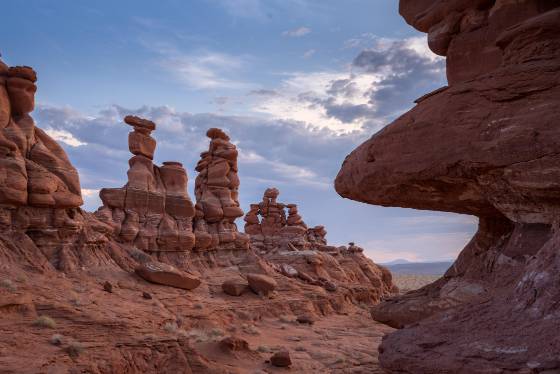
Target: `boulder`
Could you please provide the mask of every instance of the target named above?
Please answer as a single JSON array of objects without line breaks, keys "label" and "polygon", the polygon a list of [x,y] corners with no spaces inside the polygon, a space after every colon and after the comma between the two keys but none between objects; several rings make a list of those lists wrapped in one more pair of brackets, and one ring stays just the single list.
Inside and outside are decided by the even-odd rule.
[{"label": "boulder", "polygon": [[277,287],[277,283],[272,277],[262,274],[255,274],[251,273],[247,275],[247,279],[249,287],[254,293],[259,294],[267,295],[274,291]]},{"label": "boulder", "polygon": [[246,291],[248,287],[248,283],[243,283],[239,281],[235,280],[228,280],[222,283],[222,290],[227,294],[231,296],[240,296]]},{"label": "boulder", "polygon": [[198,287],[201,283],[199,278],[191,274],[184,271],[181,271],[168,264],[154,261],[140,265],[135,270],[137,275],[146,280],[153,283],[165,285],[188,290],[192,290]]},{"label": "boulder", "polygon": [[247,341],[241,338],[233,336],[232,336],[224,338],[220,341],[219,345],[221,349],[227,352],[245,351],[249,351],[249,345]]},{"label": "boulder", "polygon": [[280,351],[273,354],[270,359],[270,363],[274,366],[279,367],[288,367],[292,365],[292,363],[289,352],[287,351]]}]

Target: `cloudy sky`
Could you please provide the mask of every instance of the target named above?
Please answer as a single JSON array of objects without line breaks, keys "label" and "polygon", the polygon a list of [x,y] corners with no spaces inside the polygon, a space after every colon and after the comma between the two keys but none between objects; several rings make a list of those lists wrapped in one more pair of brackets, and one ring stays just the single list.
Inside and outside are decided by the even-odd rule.
[{"label": "cloudy sky", "polygon": [[122,123],[123,115],[136,114],[154,120],[159,126],[153,135],[158,141],[155,162],[174,160],[183,162],[189,174],[191,195],[195,175],[194,166],[208,142],[203,133],[212,126],[225,129],[240,150],[240,200],[243,208],[261,199],[263,190],[273,185],[281,190],[280,201],[298,204],[307,225],[326,225],[329,242],[336,245],[354,241],[365,248],[370,257],[380,262],[401,258],[420,261],[452,259],[475,232],[476,219],[467,216],[371,206],[340,198],[333,189],[333,180],[344,158],[351,150],[412,106],[415,98],[445,84],[444,61],[427,50],[425,36],[416,32],[398,16],[398,1],[378,0],[233,0],[90,1],[64,0],[53,2],[32,0],[3,4],[3,20],[0,24],[0,53],[8,65],[31,65],[39,72],[37,107],[33,115],[37,123],[64,146],[75,166],[79,169],[87,210],[94,210],[99,206],[98,189],[125,184],[128,157],[127,135],[129,128]]}]

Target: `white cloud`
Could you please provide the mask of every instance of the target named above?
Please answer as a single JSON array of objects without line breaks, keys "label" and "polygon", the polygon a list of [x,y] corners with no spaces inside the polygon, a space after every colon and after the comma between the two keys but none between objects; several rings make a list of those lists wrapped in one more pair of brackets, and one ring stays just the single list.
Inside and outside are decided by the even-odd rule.
[{"label": "white cloud", "polygon": [[323,72],[301,73],[292,73],[283,82],[279,89],[280,95],[276,96],[264,97],[252,108],[255,112],[265,114],[277,119],[296,121],[303,123],[309,127],[321,129],[325,128],[337,133],[349,133],[361,129],[365,119],[360,119],[350,122],[344,122],[329,115],[325,107],[316,102],[329,99],[334,103],[341,105],[369,105],[367,93],[378,78],[373,74],[365,74],[353,77],[355,91],[346,95],[333,95],[328,92],[332,82],[348,79],[350,73],[326,71]]},{"label": "white cloud", "polygon": [[68,131],[64,130],[60,130],[54,129],[49,127],[44,130],[49,136],[58,141],[66,144],[73,147],[77,147],[87,145],[87,143],[83,142],[76,138],[73,134]]},{"label": "white cloud", "polygon": [[311,29],[306,27],[301,27],[294,29],[285,31],[281,34],[284,36],[291,37],[301,37],[306,35],[310,33],[311,31]]},{"label": "white cloud", "polygon": [[314,49],[310,49],[308,50],[303,54],[303,58],[307,59],[312,57],[316,52],[316,50]]},{"label": "white cloud", "polygon": [[290,183],[307,185],[324,189],[333,187],[329,179],[319,175],[315,172],[299,165],[294,165],[278,160],[267,159],[254,151],[248,150],[244,150],[239,147],[238,148],[239,153],[238,160],[240,164],[259,164],[262,166],[266,167],[269,172],[268,174],[277,177],[275,178],[267,178],[268,181],[274,181],[277,183],[284,181],[289,181]]},{"label": "white cloud", "polygon": [[346,134],[363,131],[376,131],[410,106],[415,98],[433,89],[433,85],[445,77],[441,58],[433,54],[429,50],[425,39],[415,37],[400,40],[375,37],[368,35],[370,47],[364,50],[348,65],[339,71],[335,70],[287,73],[285,78],[275,90],[279,94],[272,96],[261,96],[253,103],[252,110],[256,113],[264,114],[276,119],[295,121],[299,122],[310,128],[328,129],[336,134]]},{"label": "white cloud", "polygon": [[248,64],[246,58],[217,52],[204,52],[199,54],[185,54],[175,53],[169,54],[160,62],[163,66],[174,74],[191,88],[198,89],[245,89],[251,87],[251,85],[236,78],[236,74]]},{"label": "white cloud", "polygon": [[99,194],[99,189],[93,189],[81,188],[82,196],[86,197],[90,197],[95,196]]}]

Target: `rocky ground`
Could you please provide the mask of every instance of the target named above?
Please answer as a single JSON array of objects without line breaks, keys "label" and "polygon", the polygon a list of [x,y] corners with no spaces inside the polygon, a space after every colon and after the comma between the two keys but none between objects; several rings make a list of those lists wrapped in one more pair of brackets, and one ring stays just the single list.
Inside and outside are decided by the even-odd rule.
[{"label": "rocky ground", "polygon": [[[126,272],[92,267],[72,276],[57,272],[45,274],[30,273],[22,269],[3,266],[0,273],[0,373],[92,373],[115,372],[208,373],[264,373],[285,372],[286,368],[276,368],[268,361],[275,352],[287,350],[292,360],[291,373],[381,373],[377,358],[377,349],[382,337],[393,329],[370,320],[368,309],[342,302],[332,304],[317,286],[304,285],[301,292],[293,292],[292,280],[279,279],[279,288],[268,298],[248,292],[239,297],[226,295],[221,288],[221,280],[237,274],[235,269],[224,269],[208,272],[201,286],[191,291],[152,284]],[[246,340],[248,348],[235,351],[222,348],[221,340],[231,336]],[[310,317],[312,324],[296,322],[300,316]]]},{"label": "rocky ground", "polygon": [[432,283],[441,277],[441,275],[417,274],[393,274],[393,280],[395,284],[399,289],[400,293],[406,293],[406,292],[418,289]]}]

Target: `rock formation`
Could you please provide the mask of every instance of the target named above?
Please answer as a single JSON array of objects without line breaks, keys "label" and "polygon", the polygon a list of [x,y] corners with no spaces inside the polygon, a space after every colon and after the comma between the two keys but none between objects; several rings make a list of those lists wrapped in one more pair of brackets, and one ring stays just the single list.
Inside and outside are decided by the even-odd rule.
[{"label": "rock formation", "polygon": [[288,204],[278,203],[279,190],[275,188],[269,188],[264,191],[262,203],[256,204],[251,204],[250,210],[245,217],[245,232],[250,235],[252,246],[258,250],[267,252],[275,250],[308,249],[314,244],[321,245],[326,245],[326,231],[323,226],[319,226],[312,228],[308,228],[300,215],[296,204]]},{"label": "rock formation", "polygon": [[402,373],[540,372],[560,368],[558,357],[560,350],[558,303],[560,299],[560,268],[558,219],[560,211],[560,111],[560,7],[557,1],[486,1],[400,0],[400,12],[409,24],[428,34],[429,45],[434,52],[447,57],[447,74],[449,85],[417,100],[418,105],[354,150],[345,160],[335,182],[336,189],[342,196],[372,204],[454,212],[479,216],[479,230],[443,278],[422,289],[382,303],[371,311],[373,318],[402,329],[386,338],[381,347],[381,362],[387,370]]},{"label": "rock formation", "polygon": [[133,156],[129,161],[128,182],[123,188],[104,188],[99,192],[103,205],[96,213],[97,218],[114,227],[114,234],[121,242],[132,245],[138,249],[151,252],[166,251],[190,251],[195,245],[195,237],[193,230],[194,207],[187,192],[188,175],[180,162],[164,162],[162,166],[156,166],[152,162],[157,142],[149,135],[157,127],[152,121],[133,116],[126,116],[123,121],[134,128],[128,135],[129,149]]},{"label": "rock formation", "polygon": [[[276,346],[280,339],[292,346],[295,335],[306,334],[300,343],[304,350],[320,349],[324,356],[313,357],[296,350],[289,355],[293,372],[339,372],[344,364],[324,360],[325,356],[342,357],[354,366],[371,373],[378,370],[377,353],[353,349],[353,345],[379,344],[381,335],[391,329],[368,319],[366,307],[391,292],[391,274],[359,254],[324,245],[325,229],[310,230],[298,239],[309,242],[310,250],[291,248],[287,255],[274,250],[262,256],[249,246],[247,236],[238,232],[233,220],[243,214],[237,200],[237,151],[221,130],[210,129],[211,145],[198,166],[196,210],[186,193],[187,173],[180,163],[166,161],[161,167],[153,164],[156,142],[151,136],[156,127],[153,122],[128,115],[124,121],[133,128],[129,136],[130,167],[125,187],[101,190],[102,207],[94,214],[83,211],[78,175],[61,147],[34,124],[29,114],[33,107],[35,73],[29,68],[9,68],[0,62],[0,288],[0,372],[5,373],[70,372],[107,373],[222,373],[236,371],[256,372],[270,369],[273,351],[259,349],[265,344]],[[310,316],[321,334],[287,322],[303,315]],[[304,225],[295,206],[289,206],[285,224],[290,228]],[[229,349],[215,349],[226,332],[234,335],[222,345]],[[340,338],[325,339],[326,334]]]},{"label": "rock formation", "polygon": [[396,291],[390,272],[385,268],[374,263],[362,254],[363,250],[352,243],[349,247],[336,247],[327,244],[325,226],[308,228],[299,213],[296,204],[284,204],[277,201],[279,190],[275,188],[269,188],[264,191],[263,201],[258,204],[253,204],[244,219],[246,223],[245,230],[250,235],[251,245],[259,254],[269,261],[276,270],[285,276],[297,279],[309,284],[320,286],[331,292],[336,291],[339,285],[344,285],[349,299],[366,303],[376,303],[384,296]]},{"label": "rock formation", "polygon": [[80,206],[82,202],[79,179],[76,169],[71,165],[65,152],[59,145],[42,130],[36,127],[33,118],[28,114],[34,110],[34,96],[37,88],[35,84],[37,77],[34,69],[24,66],[8,67],[0,61],[0,150],[2,158],[1,166],[3,171],[0,181],[0,203],[12,207],[25,206],[59,208],[72,208]]},{"label": "rock formation", "polygon": [[211,248],[248,249],[249,236],[239,232],[235,223],[236,218],[243,216],[243,211],[239,205],[238,196],[239,178],[237,174],[237,149],[230,141],[229,136],[219,129],[213,128],[207,131],[207,136],[211,139],[208,151],[201,153],[201,158],[196,167],[198,174],[195,183],[196,207],[195,226],[195,233],[197,237],[197,248],[202,249]]}]

